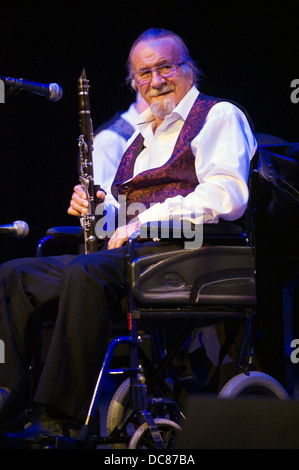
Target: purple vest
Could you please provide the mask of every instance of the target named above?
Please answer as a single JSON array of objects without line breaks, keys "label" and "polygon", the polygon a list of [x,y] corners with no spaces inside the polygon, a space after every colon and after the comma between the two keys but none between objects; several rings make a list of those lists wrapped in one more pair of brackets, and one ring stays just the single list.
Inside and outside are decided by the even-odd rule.
[{"label": "purple vest", "polygon": [[142,203],[148,209],[152,203],[162,202],[167,198],[179,195],[185,196],[194,190],[199,183],[195,171],[195,159],[192,153],[190,143],[202,129],[207,115],[210,110],[220,99],[200,94],[195,101],[183,126],[178,137],[172,154],[169,160],[161,167],[143,171],[137,175],[132,179],[135,161],[140,152],[142,151],[144,139],[142,135],[138,134],[136,138],[123,155],[111,188],[113,196],[118,200],[119,195],[126,196],[126,202],[127,206],[132,203]]}]

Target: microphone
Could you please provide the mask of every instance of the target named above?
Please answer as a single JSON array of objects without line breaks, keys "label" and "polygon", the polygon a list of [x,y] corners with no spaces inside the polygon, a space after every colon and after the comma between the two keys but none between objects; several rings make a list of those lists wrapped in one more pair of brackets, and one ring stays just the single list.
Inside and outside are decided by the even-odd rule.
[{"label": "microphone", "polygon": [[27,236],[29,232],[29,227],[27,223],[21,220],[19,220],[12,223],[13,224],[4,225],[0,225],[0,234],[8,235],[12,236],[16,238],[23,238]]},{"label": "microphone", "polygon": [[0,78],[4,81],[6,85],[25,90],[30,92],[36,94],[46,97],[50,101],[56,101],[60,100],[63,95],[63,91],[61,87],[56,83],[44,84],[31,81],[0,76]]}]

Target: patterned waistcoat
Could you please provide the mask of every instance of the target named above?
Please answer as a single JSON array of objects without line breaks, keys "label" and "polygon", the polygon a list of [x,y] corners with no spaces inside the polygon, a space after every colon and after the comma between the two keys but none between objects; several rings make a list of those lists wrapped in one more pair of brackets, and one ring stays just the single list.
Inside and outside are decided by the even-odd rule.
[{"label": "patterned waistcoat", "polygon": [[141,203],[148,209],[152,203],[162,202],[167,198],[179,195],[185,196],[194,190],[199,183],[195,171],[195,159],[192,153],[190,144],[203,127],[207,114],[214,105],[221,100],[201,94],[200,94],[195,101],[180,132],[170,159],[160,167],[143,171],[133,178],[134,165],[137,157],[143,149],[144,138],[140,133],[123,155],[111,188],[113,196],[118,200],[118,196],[126,196],[126,204]]}]

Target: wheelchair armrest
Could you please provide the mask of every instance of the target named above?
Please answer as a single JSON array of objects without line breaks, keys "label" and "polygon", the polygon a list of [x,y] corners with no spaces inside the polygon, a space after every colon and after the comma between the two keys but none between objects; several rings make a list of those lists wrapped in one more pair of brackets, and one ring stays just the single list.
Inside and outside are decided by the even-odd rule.
[{"label": "wheelchair armrest", "polygon": [[165,221],[151,222],[141,225],[140,230],[132,234],[128,241],[127,252],[128,256],[128,260],[131,264],[135,258],[135,242],[141,239],[152,239],[169,240],[180,239],[185,248],[199,248],[204,244],[243,246],[250,246],[250,237],[246,230],[238,223],[240,221],[230,222],[221,220],[216,224],[212,224],[192,225],[188,224],[186,229],[183,221]]},{"label": "wheelchair armrest", "polygon": [[248,239],[248,234],[238,222],[230,222],[221,220],[216,224],[204,224],[200,225],[190,224],[185,225],[183,221],[167,221],[151,222],[144,224],[140,227],[140,238],[147,238],[170,239],[180,238],[184,241],[194,239],[195,234],[202,233],[203,240],[233,240],[235,241],[240,240],[244,241]]},{"label": "wheelchair armrest", "polygon": [[56,226],[58,227],[53,227],[47,230],[46,235],[47,236],[49,235],[57,239],[66,240],[64,239],[71,240],[80,242],[84,240],[84,235],[83,228],[80,226]]},{"label": "wheelchair armrest", "polygon": [[53,227],[48,229],[45,236],[39,242],[37,246],[36,252],[36,256],[39,257],[44,256],[45,248],[50,244],[58,243],[61,244],[66,244],[79,245],[84,242],[84,232],[82,226],[59,226]]}]

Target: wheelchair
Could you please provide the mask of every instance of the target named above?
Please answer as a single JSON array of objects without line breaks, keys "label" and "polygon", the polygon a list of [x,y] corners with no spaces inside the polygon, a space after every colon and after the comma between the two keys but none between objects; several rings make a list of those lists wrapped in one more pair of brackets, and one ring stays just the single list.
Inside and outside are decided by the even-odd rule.
[{"label": "wheelchair", "polygon": [[[107,445],[114,449],[162,449],[171,448],[177,436],[184,427],[184,399],[188,398],[190,382],[172,374],[173,361],[195,329],[217,324],[221,322],[236,323],[235,334],[221,345],[219,360],[221,364],[241,324],[242,328],[242,339],[236,362],[235,374],[216,394],[219,399],[260,396],[284,400],[289,399],[289,394],[279,382],[255,367],[253,345],[253,324],[256,308],[255,253],[253,220],[252,183],[270,184],[299,201],[298,192],[278,175],[272,162],[273,154],[262,149],[258,152],[250,177],[250,202],[247,210],[241,221],[193,226],[187,229],[178,225],[151,224],[143,227],[130,238],[127,245],[128,291],[127,334],[116,335],[111,341],[101,367],[85,421],[76,439],[58,437],[54,439],[43,436],[27,438],[13,434],[9,436],[26,447],[35,446],[57,448],[100,448]],[[99,429],[98,416],[99,405],[107,376],[115,373],[125,375],[125,379],[114,393],[107,412],[107,433],[103,437]],[[135,257],[136,242],[145,237],[163,239],[177,239],[190,246],[167,252]],[[81,227],[52,227],[37,247],[37,256],[42,255],[45,245],[69,241],[77,244],[84,239]],[[128,347],[128,366],[115,369],[111,365],[116,349],[125,345]],[[169,329],[176,330],[175,339],[170,346],[165,334]],[[144,336],[148,337],[150,331],[150,354],[143,348]],[[194,247],[195,234],[200,234],[202,243]],[[196,390],[196,380],[191,380]]]}]

